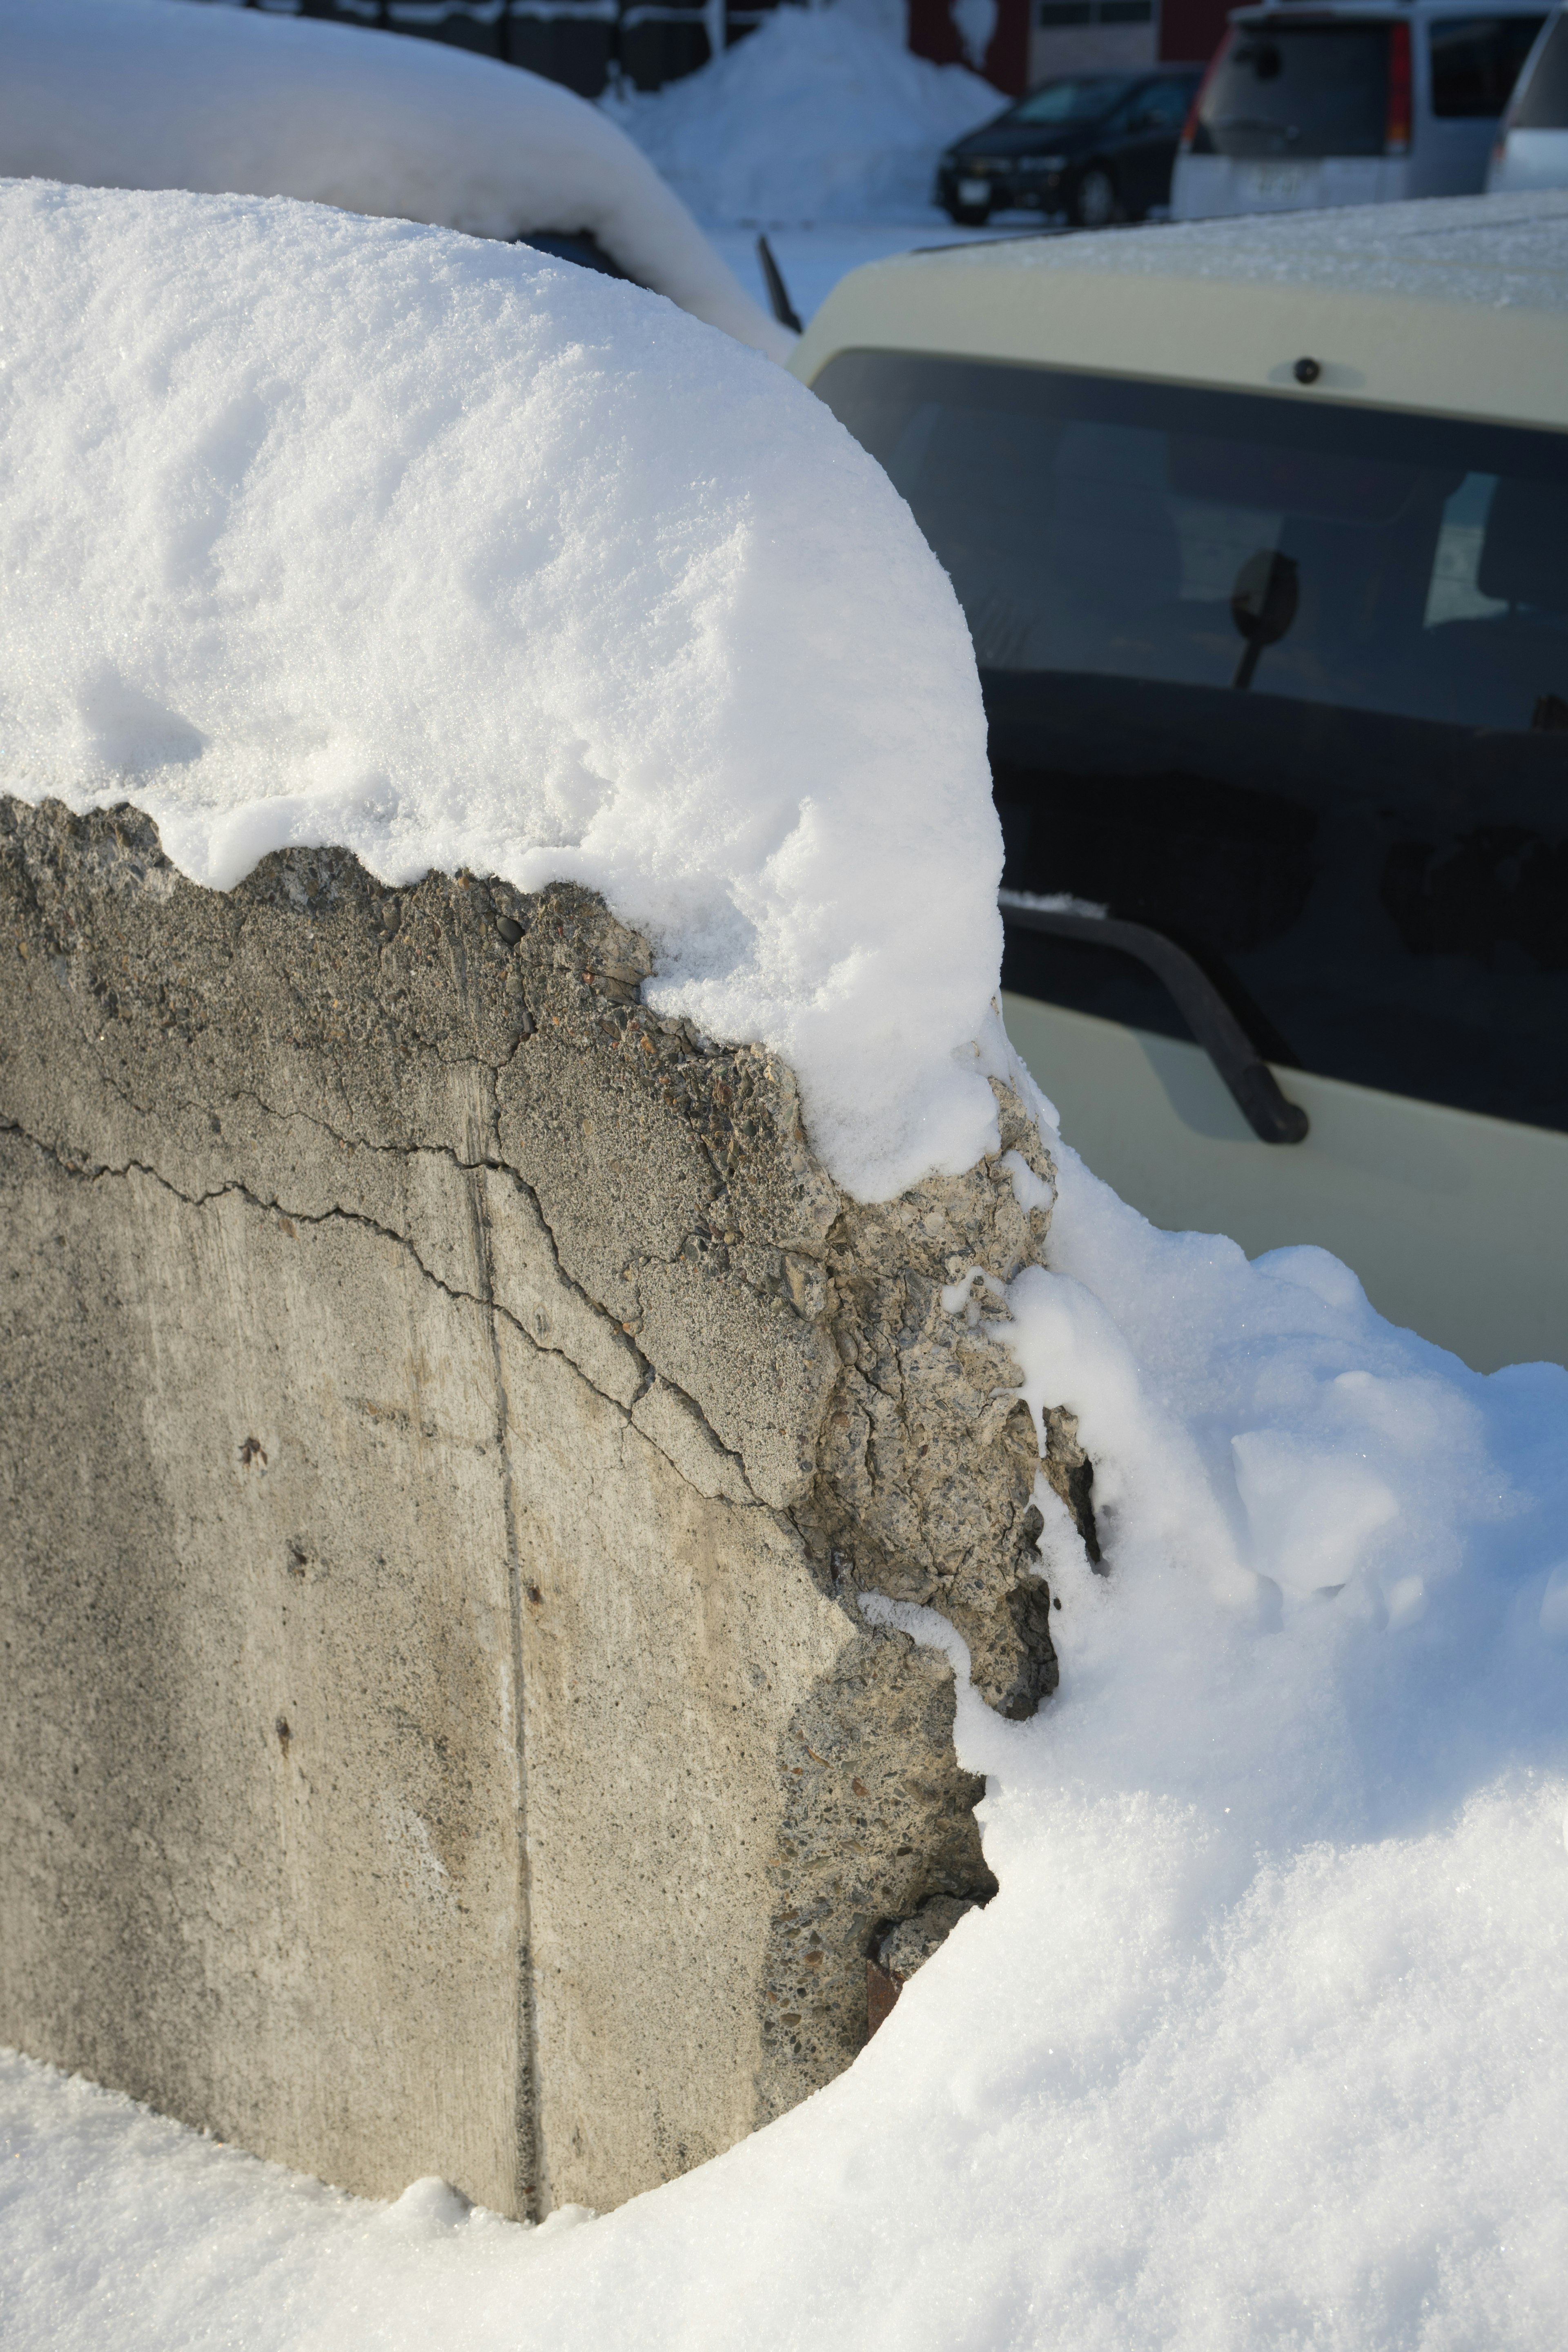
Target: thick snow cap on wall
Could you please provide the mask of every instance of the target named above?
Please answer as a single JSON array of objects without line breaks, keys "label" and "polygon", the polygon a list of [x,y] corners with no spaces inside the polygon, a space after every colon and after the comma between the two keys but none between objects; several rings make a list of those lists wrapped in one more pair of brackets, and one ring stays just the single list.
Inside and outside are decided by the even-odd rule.
[{"label": "thick snow cap on wall", "polygon": [[656,945],[652,1000],[719,1037],[767,1043],[800,1074],[813,1141],[839,1181],[864,1198],[893,1193],[931,1168],[964,1168],[995,1138],[992,1097],[973,1049],[998,976],[1000,838],[989,794],[984,719],[968,634],[952,590],[887,478],[822,405],[784,372],[649,294],[531,252],[279,201],[89,190],[0,183],[0,560],[13,590],[0,609],[0,789],[85,808],[129,799],[157,820],[168,855],[195,879],[222,889],[282,845],[343,844],[388,883],[466,866],[531,889],[556,877],[594,886]]},{"label": "thick snow cap on wall", "polygon": [[165,0],[0,0],[0,173],[130,188],[284,195],[505,239],[537,231],[590,232],[633,278],[754,347],[783,358],[792,341],[748,297],[687,211],[632,143],[596,109],[554,82],[440,45],[371,37],[356,29]]}]

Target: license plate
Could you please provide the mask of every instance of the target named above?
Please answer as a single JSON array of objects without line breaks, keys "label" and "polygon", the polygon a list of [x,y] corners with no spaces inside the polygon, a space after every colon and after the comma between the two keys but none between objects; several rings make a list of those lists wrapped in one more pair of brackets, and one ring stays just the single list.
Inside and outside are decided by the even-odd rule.
[{"label": "license plate", "polygon": [[992,194],[990,183],[984,179],[967,178],[959,180],[957,185],[958,200],[966,205],[977,205],[988,202]]},{"label": "license plate", "polygon": [[1285,205],[1300,201],[1308,194],[1312,175],[1300,166],[1287,164],[1279,166],[1258,165],[1241,174],[1244,193],[1255,201],[1276,205]]}]

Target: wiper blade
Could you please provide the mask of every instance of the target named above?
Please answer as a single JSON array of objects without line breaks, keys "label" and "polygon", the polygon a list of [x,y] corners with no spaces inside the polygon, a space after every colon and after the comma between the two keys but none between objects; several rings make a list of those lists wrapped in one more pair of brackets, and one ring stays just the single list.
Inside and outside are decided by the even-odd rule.
[{"label": "wiper blade", "polygon": [[1305,1139],[1310,1127],[1307,1113],[1283,1095],[1263,1056],[1214,982],[1187,951],[1157,929],[1107,916],[1061,909],[1016,891],[1003,890],[997,895],[1005,920],[1020,928],[1118,950],[1136,959],[1161,980],[1258,1139],[1269,1144],[1296,1144]]},{"label": "wiper blade", "polygon": [[782,272],[764,232],[757,237],[756,250],[773,315],[778,323],[797,334],[804,331],[802,321],[791,301]]}]

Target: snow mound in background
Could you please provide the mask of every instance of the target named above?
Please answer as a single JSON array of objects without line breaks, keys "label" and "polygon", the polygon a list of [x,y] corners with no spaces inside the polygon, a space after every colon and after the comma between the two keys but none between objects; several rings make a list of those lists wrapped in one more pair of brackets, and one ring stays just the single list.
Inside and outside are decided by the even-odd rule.
[{"label": "snow mound in background", "polygon": [[[1031,1723],[1001,1720],[963,1685],[963,1645],[931,1612],[865,1604],[955,1657],[960,1759],[989,1779],[981,1821],[1000,1894],[960,1924],[846,2076],[728,2155],[588,2226],[523,2230],[423,2188],[385,2209],[336,2196],[17,2061],[0,2070],[0,2116],[21,2162],[0,2165],[0,2290],[12,2352],[98,2352],[109,2313],[117,2352],[242,2344],[246,2352],[1557,2352],[1568,2230],[1561,2183],[1568,2058],[1561,2010],[1568,1943],[1568,1372],[1538,1365],[1483,1377],[1373,1313],[1352,1276],[1319,1250],[1286,1250],[1250,1266],[1233,1243],[1152,1231],[1050,1137],[1060,1167],[1047,1271],[1026,1269],[1007,1297],[1031,1402],[1068,1402],[1090,1449],[1107,1575],[1093,1574],[1064,1509],[1040,1484],[1062,1687]],[[1040,1183],[1019,1160],[1012,1178],[1032,1204]]]},{"label": "snow mound in background", "polygon": [[951,587],[887,478],[820,404],[784,373],[639,289],[518,249],[284,202],[65,189],[35,183],[0,186],[0,562],[14,587],[0,617],[0,788],[85,809],[128,798],[157,820],[168,856],[198,882],[228,888],[272,849],[341,843],[388,883],[466,866],[531,890],[553,877],[590,884],[656,943],[652,1001],[718,1036],[767,1043],[797,1069],[814,1143],[841,1183],[862,1196],[894,1194],[929,1168],[963,1169],[994,1139],[994,1101],[973,1052],[998,973],[1000,837],[990,799],[984,712],[966,626]]},{"label": "snow mound in background", "polygon": [[589,231],[632,278],[775,359],[785,356],[791,341],[746,294],[679,202],[602,112],[560,85],[439,44],[368,37],[355,28],[188,5],[188,0],[0,0],[0,173],[113,186],[289,196],[506,239],[534,230]]},{"label": "snow mound in background", "polygon": [[783,5],[740,44],[699,71],[651,96],[628,95],[602,101],[700,217],[715,223],[792,224],[921,215],[930,205],[937,156],[951,141],[1002,111],[1008,102],[978,76],[959,66],[938,67],[910,53],[843,5],[812,11]]}]

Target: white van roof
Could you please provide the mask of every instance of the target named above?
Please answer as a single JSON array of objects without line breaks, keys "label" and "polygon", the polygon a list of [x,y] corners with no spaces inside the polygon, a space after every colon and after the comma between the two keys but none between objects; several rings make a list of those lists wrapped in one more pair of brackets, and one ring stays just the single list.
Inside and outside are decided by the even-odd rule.
[{"label": "white van roof", "polygon": [[[1291,20],[1319,25],[1330,19],[1383,23],[1416,18],[1474,20],[1475,9],[1467,0],[1243,0],[1243,5],[1230,11],[1230,20],[1254,25],[1262,15],[1280,26]],[[1550,9],[1552,0],[1500,0],[1500,5],[1488,5],[1487,18],[1529,16],[1538,19]]]},{"label": "white van roof", "polygon": [[903,256],[851,272],[819,309],[788,364],[807,383],[841,350],[888,349],[1066,367],[1082,372],[1303,395],[1295,363],[1309,357],[1320,366],[1310,397],[1568,430],[1568,190],[1251,216],[1071,236],[1019,236]]}]

